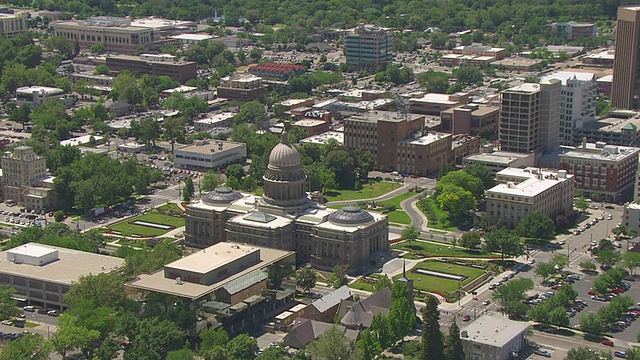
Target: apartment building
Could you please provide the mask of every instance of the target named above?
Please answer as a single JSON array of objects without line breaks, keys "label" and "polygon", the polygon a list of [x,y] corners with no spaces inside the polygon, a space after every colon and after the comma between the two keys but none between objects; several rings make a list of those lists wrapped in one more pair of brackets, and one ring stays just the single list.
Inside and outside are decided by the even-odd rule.
[{"label": "apartment building", "polygon": [[575,176],[576,189],[581,191],[588,197],[597,196],[601,201],[614,202],[621,202],[632,199],[638,166],[638,156],[640,149],[632,147],[609,145],[603,142],[593,143],[585,142],[574,150],[559,155],[560,161],[559,168]]},{"label": "apartment building", "polygon": [[615,43],[616,47],[613,67],[614,73],[612,89],[611,104],[613,108],[620,109],[638,109],[640,97],[640,59],[637,57],[640,50],[640,6],[623,6],[618,8],[618,15],[616,37]]},{"label": "apartment building", "polygon": [[420,137],[411,139],[406,139],[399,142],[397,146],[397,164],[395,168],[398,172],[413,174],[420,176],[426,176],[432,174],[437,173],[444,164],[451,162],[452,150],[452,135],[450,134],[432,132]]},{"label": "apartment building", "polygon": [[194,62],[180,60],[178,57],[167,54],[141,54],[140,56],[124,55],[117,55],[107,56],[106,61],[106,65],[111,71],[120,72],[126,70],[131,71],[134,75],[139,76],[145,74],[163,76],[167,76],[178,82],[183,83],[191,79],[197,78],[197,64]]},{"label": "apartment building", "polygon": [[496,106],[484,106],[476,104],[470,104],[444,110],[441,113],[441,130],[444,132],[449,132],[454,135],[459,134],[467,134],[476,136],[493,137],[498,132],[500,115],[500,108]]},{"label": "apartment building", "polygon": [[502,151],[524,153],[542,153],[557,146],[559,141],[559,128],[561,84],[559,80],[543,81],[537,84],[527,83],[503,91],[501,97],[499,137]]},{"label": "apartment building", "polygon": [[28,25],[27,20],[30,14],[26,11],[16,11],[9,9],[7,13],[0,13],[0,35],[7,37],[12,37],[18,34],[26,34],[28,31]]},{"label": "apartment building", "polygon": [[594,73],[582,72],[561,71],[543,77],[542,81],[560,80],[562,85],[561,94],[561,106],[559,136],[561,144],[572,146],[579,140],[575,129],[584,127],[586,125],[595,121],[595,113],[597,90],[598,85]]},{"label": "apartment building", "polygon": [[574,183],[574,176],[569,174],[564,169],[557,172],[545,171],[538,168],[529,167],[524,169],[508,168],[496,173],[496,180],[501,183],[486,191],[486,198],[487,214],[492,220],[504,222],[507,226],[514,226],[527,215],[534,212],[541,212],[553,218],[560,214],[571,210],[573,205]]},{"label": "apartment building", "polygon": [[390,29],[384,28],[369,24],[360,24],[351,32],[346,35],[344,40],[345,44],[345,48],[344,53],[348,64],[353,65],[359,68],[366,67],[376,69],[379,67],[385,66],[393,61],[393,33]]},{"label": "apartment building", "polygon": [[235,76],[228,76],[220,79],[220,84],[217,89],[218,97],[231,100],[250,101],[265,98],[268,92],[266,85],[263,84],[263,79],[257,76],[249,75],[241,76],[240,74]]},{"label": "apartment building", "polygon": [[36,156],[33,148],[26,146],[17,146],[12,152],[7,151],[1,159],[2,169],[2,194],[5,202],[18,204],[28,209],[47,210],[53,209],[57,206],[56,195],[53,189],[53,177],[46,174],[46,160],[42,157]]},{"label": "apartment building", "polygon": [[629,203],[625,204],[624,208],[623,217],[623,224],[628,228],[632,228],[636,230],[636,231],[640,231],[640,203]]},{"label": "apartment building", "polygon": [[344,136],[345,146],[349,149],[353,151],[359,148],[370,151],[374,156],[376,169],[386,171],[395,169],[398,164],[399,157],[398,152],[398,145],[402,140],[415,137],[422,133],[425,125],[425,116],[416,114],[403,114],[394,112],[382,111],[372,111],[352,116],[344,120]]}]

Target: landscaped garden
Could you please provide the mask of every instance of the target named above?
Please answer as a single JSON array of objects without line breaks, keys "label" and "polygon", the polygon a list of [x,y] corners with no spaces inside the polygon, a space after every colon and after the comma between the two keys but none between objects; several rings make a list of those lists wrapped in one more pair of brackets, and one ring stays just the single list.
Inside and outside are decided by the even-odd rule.
[{"label": "landscaped garden", "polygon": [[418,207],[425,215],[428,219],[428,227],[431,228],[452,231],[456,229],[456,227],[451,225],[451,222],[449,218],[449,213],[439,208],[433,198],[427,197],[417,203]]},{"label": "landscaped garden", "polygon": [[149,237],[160,236],[174,229],[185,225],[185,221],[183,217],[169,215],[165,215],[160,213],[149,213],[144,215],[138,216],[108,227],[106,232],[118,235],[134,237]]},{"label": "landscaped garden", "polygon": [[432,241],[418,240],[410,242],[405,241],[391,245],[391,249],[398,250],[407,251],[414,256],[410,258],[431,257],[446,257],[469,258],[486,258],[499,259],[501,255],[478,251],[473,251],[460,247],[454,247],[449,244]]},{"label": "landscaped garden", "polygon": [[379,278],[383,277],[383,275],[374,273],[367,276],[359,279],[349,285],[350,288],[371,292],[375,292],[374,285]]},{"label": "landscaped garden", "polygon": [[[426,292],[432,292],[447,296],[451,293],[457,291],[459,287],[464,286],[484,274],[486,270],[470,266],[466,266],[434,260],[428,260],[418,264],[412,269],[406,273],[407,277],[413,280],[415,290]],[[420,273],[421,270],[434,273],[440,273],[441,276]],[[395,280],[403,275],[394,276]]]},{"label": "landscaped garden", "polygon": [[394,182],[373,180],[369,180],[360,190],[333,190],[329,191],[324,194],[325,199],[329,202],[334,201],[339,201],[354,200],[374,198],[378,197],[398,188],[402,186],[402,184]]}]

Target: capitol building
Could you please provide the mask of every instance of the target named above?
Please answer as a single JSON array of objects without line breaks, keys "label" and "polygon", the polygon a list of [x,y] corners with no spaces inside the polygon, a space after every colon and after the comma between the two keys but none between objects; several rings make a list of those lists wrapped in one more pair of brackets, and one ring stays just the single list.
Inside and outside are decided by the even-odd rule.
[{"label": "capitol building", "polygon": [[328,209],[311,200],[305,191],[307,178],[303,170],[300,155],[296,148],[288,142],[285,133],[281,142],[272,149],[263,181],[264,193],[262,197],[236,191],[226,187],[220,187],[202,196],[200,200],[186,206],[185,218],[186,222],[185,241],[188,246],[203,248],[225,241],[291,251],[295,251],[298,261],[307,262],[320,269],[331,269],[337,265],[349,265],[349,272],[356,272],[375,263],[375,259],[388,252],[388,218],[384,215],[365,211],[356,206],[346,206],[340,210]]}]

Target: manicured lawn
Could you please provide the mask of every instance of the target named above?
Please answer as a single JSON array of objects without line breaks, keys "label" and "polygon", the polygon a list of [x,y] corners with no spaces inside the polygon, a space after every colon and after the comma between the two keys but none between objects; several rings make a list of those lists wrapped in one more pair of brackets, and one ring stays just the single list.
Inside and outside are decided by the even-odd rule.
[{"label": "manicured lawn", "polygon": [[164,205],[163,205],[158,208],[161,211],[178,213],[182,213],[184,212],[177,204],[173,203],[168,203]]},{"label": "manicured lawn", "polygon": [[366,277],[367,278],[372,278],[370,279],[361,278],[348,286],[351,288],[365,291],[374,292],[375,290],[373,284],[374,284],[376,280],[372,280],[383,276],[380,274],[371,274]]},{"label": "manicured lawn", "polygon": [[424,200],[418,202],[418,208],[425,214],[428,219],[428,227],[437,229],[446,230],[452,231],[456,229],[454,225],[453,227],[449,219],[449,214],[445,211],[441,210],[437,205],[434,199],[429,197]]},{"label": "manicured lawn", "polygon": [[365,183],[361,190],[338,190],[330,191],[325,194],[325,197],[328,202],[334,201],[355,200],[361,199],[376,198],[402,186],[402,184],[396,183],[394,182],[370,180],[366,185]]},{"label": "manicured lawn", "polygon": [[411,224],[411,220],[410,216],[405,213],[401,208],[400,203],[405,200],[416,194],[415,192],[408,192],[388,200],[384,201],[378,203],[378,206],[386,207],[392,205],[397,209],[386,214],[389,218],[390,222],[405,224]]},{"label": "manicured lawn", "polygon": [[470,258],[499,258],[501,257],[497,254],[476,252],[467,250],[468,249],[458,247],[452,248],[450,244],[434,242],[429,242],[422,240],[411,241],[411,245],[407,242],[402,242],[391,245],[392,249],[409,251],[416,255],[421,255],[429,257],[447,257]]},{"label": "manicured lawn", "polygon": [[109,227],[108,229],[119,232],[120,235],[127,236],[137,235],[142,236],[160,236],[172,230],[172,229],[167,230],[140,225],[131,224],[133,223],[131,222],[140,221],[171,226],[175,228],[186,226],[184,218],[157,214],[146,214],[141,216],[133,218],[121,223]]},{"label": "manicured lawn", "polygon": [[[467,284],[483,274],[483,270],[465,266],[443,263],[436,261],[426,261],[417,265],[414,269],[418,268],[458,275],[468,276],[468,278],[460,282],[439,277],[416,273],[412,271],[407,272],[407,277],[414,280],[414,289],[430,292],[436,292],[445,295],[456,291],[459,286],[463,286]],[[402,275],[399,275],[393,278],[396,279]]]}]

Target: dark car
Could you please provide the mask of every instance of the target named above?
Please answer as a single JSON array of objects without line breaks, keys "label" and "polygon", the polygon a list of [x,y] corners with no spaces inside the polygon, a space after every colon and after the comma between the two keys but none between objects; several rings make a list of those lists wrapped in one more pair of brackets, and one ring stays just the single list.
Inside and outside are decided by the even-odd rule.
[{"label": "dark car", "polygon": [[615,357],[622,358],[627,358],[627,356],[626,352],[622,351],[615,351],[614,354]]},{"label": "dark car", "polygon": [[463,321],[466,322],[471,320],[471,316],[469,315],[464,315],[463,317]]}]

